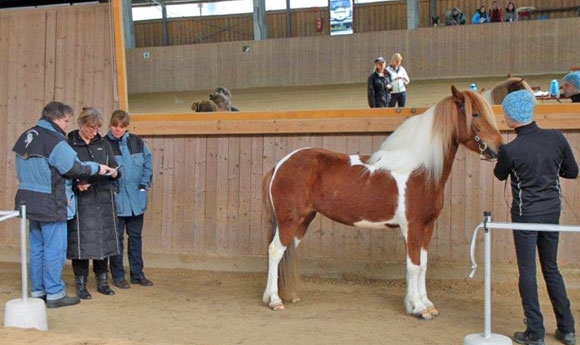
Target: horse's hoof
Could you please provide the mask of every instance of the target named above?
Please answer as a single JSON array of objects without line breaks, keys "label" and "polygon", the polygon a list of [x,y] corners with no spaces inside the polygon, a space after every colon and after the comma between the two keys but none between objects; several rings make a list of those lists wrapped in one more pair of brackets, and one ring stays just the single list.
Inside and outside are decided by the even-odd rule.
[{"label": "horse's hoof", "polygon": [[277,311],[281,311],[285,309],[284,305],[282,304],[279,304],[271,306],[272,310]]},{"label": "horse's hoof", "polygon": [[433,319],[433,315],[427,310],[425,310],[420,313],[416,314],[416,316],[418,319],[427,320],[431,320]]},{"label": "horse's hoof", "polygon": [[296,296],[294,298],[293,296],[290,300],[291,303],[296,303],[300,301],[301,301],[300,297]]},{"label": "horse's hoof", "polygon": [[439,311],[433,306],[429,306],[431,307],[428,307],[426,311],[430,313],[433,317],[438,317],[439,315]]}]

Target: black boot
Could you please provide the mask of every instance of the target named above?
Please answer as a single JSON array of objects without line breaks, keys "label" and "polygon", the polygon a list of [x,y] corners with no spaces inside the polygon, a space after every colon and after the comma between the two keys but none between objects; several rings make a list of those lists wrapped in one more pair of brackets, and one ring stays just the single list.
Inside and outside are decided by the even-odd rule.
[{"label": "black boot", "polygon": [[88,280],[88,276],[75,276],[75,284],[77,296],[81,299],[90,299],[93,297],[92,296],[86,288],[87,280]]},{"label": "black boot", "polygon": [[110,287],[108,284],[107,279],[107,272],[103,273],[96,274],[97,287],[97,291],[105,295],[114,295],[115,293]]}]

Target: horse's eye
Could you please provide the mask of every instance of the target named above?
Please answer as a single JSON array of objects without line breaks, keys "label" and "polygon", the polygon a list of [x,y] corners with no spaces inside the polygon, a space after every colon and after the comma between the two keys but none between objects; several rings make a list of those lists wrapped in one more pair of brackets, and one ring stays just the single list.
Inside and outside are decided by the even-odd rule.
[{"label": "horse's eye", "polygon": [[477,113],[472,113],[472,117],[474,117],[474,118],[479,116],[479,114]]}]

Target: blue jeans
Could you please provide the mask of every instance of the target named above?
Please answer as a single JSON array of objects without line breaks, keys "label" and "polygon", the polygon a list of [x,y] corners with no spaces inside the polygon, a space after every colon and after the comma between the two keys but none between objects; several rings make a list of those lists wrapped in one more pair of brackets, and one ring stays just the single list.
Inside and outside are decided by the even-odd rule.
[{"label": "blue jeans", "polygon": [[29,244],[30,250],[29,257],[31,289],[31,296],[35,298],[39,298],[46,295],[48,300],[53,300],[61,298],[65,296],[65,285],[61,278],[62,271],[66,260],[67,242],[67,222],[41,222],[30,220],[30,233]]},{"label": "blue jeans", "polygon": [[398,102],[398,107],[405,107],[406,101],[406,90],[405,92],[397,93],[391,93],[391,97],[389,101],[388,107],[394,107],[396,106]]},{"label": "blue jeans", "polygon": [[112,277],[114,282],[118,282],[125,279],[125,273],[123,261],[124,243],[124,233],[126,229],[128,240],[128,245],[127,252],[131,278],[139,278],[143,277],[143,266],[144,266],[142,254],[142,232],[144,221],[144,215],[125,217],[117,217],[117,225],[120,253],[121,254],[110,257],[110,268]]},{"label": "blue jeans", "polygon": [[[557,259],[559,236],[559,232],[551,232],[516,230],[513,234],[519,273],[519,291],[526,321],[526,329],[529,333],[530,339],[543,339],[545,335],[543,316],[540,310],[536,274],[536,248],[538,253],[541,268],[548,293],[556,319],[557,327],[563,333],[575,332],[575,325],[564,281],[558,267]],[[512,221],[519,223],[530,223],[559,224],[559,213],[533,217],[527,216],[512,216]]]}]

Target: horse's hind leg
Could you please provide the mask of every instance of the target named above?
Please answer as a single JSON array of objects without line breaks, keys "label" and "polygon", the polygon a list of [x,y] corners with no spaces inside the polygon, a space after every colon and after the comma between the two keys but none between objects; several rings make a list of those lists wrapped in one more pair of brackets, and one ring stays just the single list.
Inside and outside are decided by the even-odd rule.
[{"label": "horse's hind leg", "polygon": [[268,275],[266,288],[263,295],[263,302],[274,310],[284,310],[284,305],[278,293],[278,267],[281,260],[287,247],[283,246],[279,237],[279,229],[277,228],[274,236],[268,248]]}]

